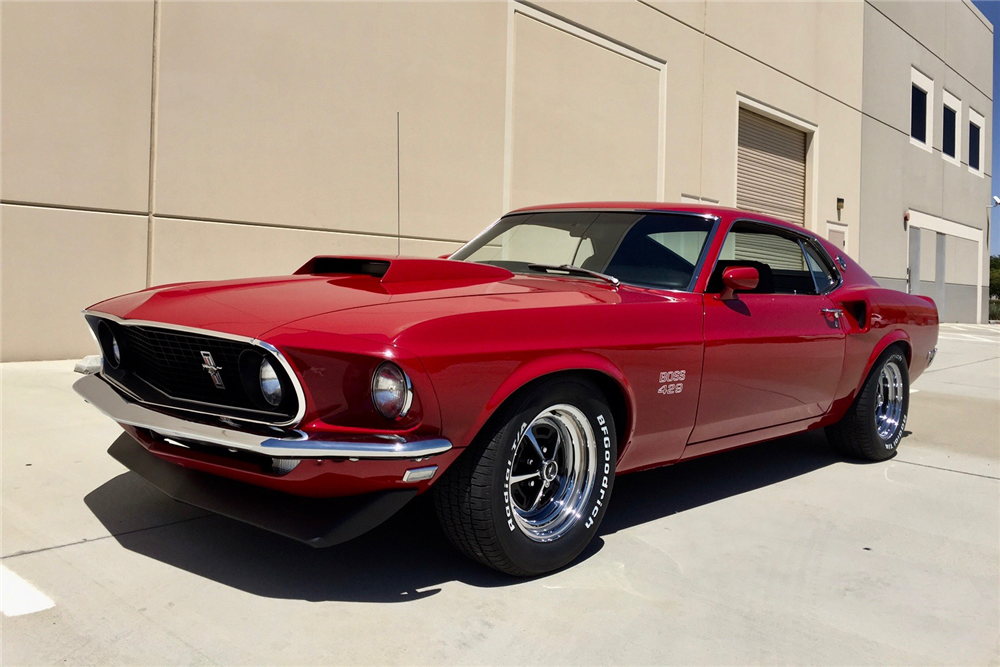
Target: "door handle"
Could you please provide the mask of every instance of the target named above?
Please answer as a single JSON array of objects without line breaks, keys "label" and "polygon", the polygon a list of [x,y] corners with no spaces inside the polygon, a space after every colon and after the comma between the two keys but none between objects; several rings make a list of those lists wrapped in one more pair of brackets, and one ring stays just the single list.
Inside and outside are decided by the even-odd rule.
[{"label": "door handle", "polygon": [[839,328],[841,324],[841,318],[844,314],[844,310],[839,308],[821,308],[819,311],[825,315],[833,315],[837,322]]}]

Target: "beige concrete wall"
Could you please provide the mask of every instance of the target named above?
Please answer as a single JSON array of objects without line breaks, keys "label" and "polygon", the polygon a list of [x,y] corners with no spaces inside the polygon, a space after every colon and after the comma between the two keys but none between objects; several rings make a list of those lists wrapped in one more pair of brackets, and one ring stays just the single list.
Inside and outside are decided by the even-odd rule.
[{"label": "beige concrete wall", "polygon": [[398,223],[404,235],[460,240],[478,231],[483,221],[500,214],[504,123],[506,12],[504,3],[225,3],[165,2],[161,6],[156,162],[155,213],[396,236]]},{"label": "beige concrete wall", "polygon": [[3,273],[0,301],[2,305],[2,353],[5,360],[64,358],[68,353],[91,354],[92,343],[86,329],[81,327],[80,309],[108,296],[143,289],[146,283],[147,220],[142,216],[3,204],[0,208],[1,261]]},{"label": "beige concrete wall", "polygon": [[99,299],[152,284],[291,272],[315,253],[446,254],[501,215],[506,206],[571,199],[627,198],[735,202],[736,118],[740,99],[810,129],[808,226],[825,234],[827,219],[848,225],[849,252],[888,280],[905,274],[906,244],[871,245],[880,234],[895,238],[903,204],[974,226],[983,214],[977,203],[992,166],[986,154],[986,178],[977,178],[929,153],[913,154],[907,141],[909,66],[918,63],[955,96],[990,119],[988,28],[964,0],[921,6],[914,3],[759,3],[543,1],[531,7],[509,2],[266,3],[154,2],[35,3],[5,0],[2,4],[2,128],[3,360],[68,357],[90,353],[92,344],[77,313]]},{"label": "beige concrete wall", "polygon": [[150,128],[151,67],[153,40],[153,1],[140,2],[94,3],[46,3],[4,2],[0,8],[2,19],[2,178],[0,184],[3,200],[133,212],[147,211]]},{"label": "beige concrete wall", "polygon": [[511,207],[566,201],[609,200],[655,200],[658,195],[659,125],[660,101],[659,70],[525,15],[516,15],[514,29],[515,46],[513,79]]},{"label": "beige concrete wall", "polygon": [[859,2],[707,2],[705,18],[706,32],[720,42],[799,82],[856,109],[861,106],[862,27],[863,3]]}]

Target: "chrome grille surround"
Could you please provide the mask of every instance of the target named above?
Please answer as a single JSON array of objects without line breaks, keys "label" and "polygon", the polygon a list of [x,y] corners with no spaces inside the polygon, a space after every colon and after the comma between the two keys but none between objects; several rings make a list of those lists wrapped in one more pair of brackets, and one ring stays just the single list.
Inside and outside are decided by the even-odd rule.
[{"label": "chrome grille surround", "polygon": [[[144,404],[172,410],[178,410],[206,416],[231,419],[274,427],[296,427],[301,421],[305,412],[305,396],[298,376],[283,354],[274,346],[258,339],[221,332],[147,320],[125,319],[95,310],[84,310],[84,317],[105,319],[120,325],[127,333],[126,343],[147,345],[146,353],[169,363],[177,350],[155,351],[157,345],[150,343],[150,337],[159,337],[161,343],[166,339],[172,338],[190,345],[197,339],[204,339],[214,349],[226,350],[227,362],[238,372],[233,355],[236,350],[258,348],[276,359],[286,374],[294,391],[296,403],[294,416],[280,421],[263,418],[254,418],[228,412],[227,408],[266,416],[268,412],[243,405],[229,405],[214,403],[204,399],[211,396],[194,397],[174,396],[170,391],[172,380],[145,378],[138,374],[134,376],[167,398],[201,405],[197,408],[143,399],[102,370],[101,375],[110,382]],[[205,372],[204,379],[210,382],[209,376]],[[179,385],[175,384],[172,388],[176,391]],[[193,348],[188,351],[201,352]],[[274,417],[285,417],[276,413]]]}]

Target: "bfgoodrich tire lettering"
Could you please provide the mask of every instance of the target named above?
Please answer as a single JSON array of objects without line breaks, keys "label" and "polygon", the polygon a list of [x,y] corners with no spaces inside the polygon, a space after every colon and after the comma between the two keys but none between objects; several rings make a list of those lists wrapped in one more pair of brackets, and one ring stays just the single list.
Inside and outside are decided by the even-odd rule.
[{"label": "bfgoodrich tire lettering", "polygon": [[460,551],[488,566],[513,575],[530,576],[555,570],[574,560],[593,538],[606,511],[613,486],[617,453],[617,443],[613,419],[606,400],[598,388],[582,379],[560,379],[539,386],[516,399],[495,417],[435,487],[435,504],[443,530]]},{"label": "bfgoodrich tire lettering", "polygon": [[841,421],[827,428],[828,438],[837,450],[851,457],[875,461],[885,460],[894,456],[904,433],[908,413],[909,393],[908,368],[905,357],[898,346],[894,345],[886,349],[876,362],[861,391]]}]

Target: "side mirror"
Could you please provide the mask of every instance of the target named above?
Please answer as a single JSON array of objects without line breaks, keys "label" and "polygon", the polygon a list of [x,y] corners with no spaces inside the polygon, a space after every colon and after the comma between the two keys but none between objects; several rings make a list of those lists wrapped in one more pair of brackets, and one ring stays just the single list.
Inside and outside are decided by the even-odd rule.
[{"label": "side mirror", "polygon": [[718,298],[723,301],[728,300],[732,300],[736,298],[735,292],[742,291],[753,290],[758,286],[759,280],[759,275],[757,269],[753,267],[747,267],[734,266],[725,269],[722,276],[722,280],[724,288]]}]

